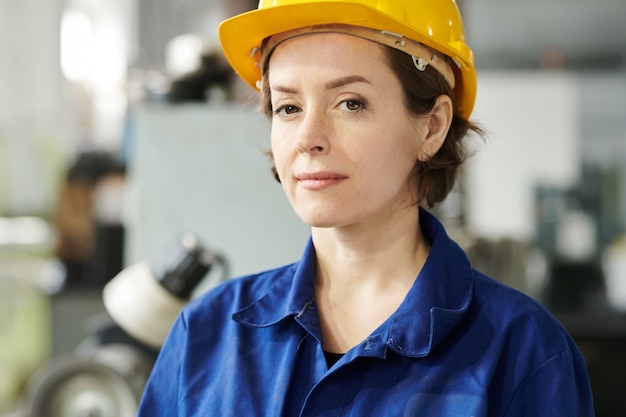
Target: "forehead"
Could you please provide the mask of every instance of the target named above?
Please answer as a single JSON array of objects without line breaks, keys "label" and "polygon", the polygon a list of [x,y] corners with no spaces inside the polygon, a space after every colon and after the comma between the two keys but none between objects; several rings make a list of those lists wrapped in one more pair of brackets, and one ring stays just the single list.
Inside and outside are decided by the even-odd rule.
[{"label": "forehead", "polygon": [[291,68],[298,67],[302,70],[308,68],[312,71],[322,68],[326,71],[335,70],[365,70],[387,66],[383,51],[384,46],[369,40],[343,33],[312,33],[291,38],[284,41],[277,45],[269,59],[268,71],[271,73],[272,68],[289,72]]}]

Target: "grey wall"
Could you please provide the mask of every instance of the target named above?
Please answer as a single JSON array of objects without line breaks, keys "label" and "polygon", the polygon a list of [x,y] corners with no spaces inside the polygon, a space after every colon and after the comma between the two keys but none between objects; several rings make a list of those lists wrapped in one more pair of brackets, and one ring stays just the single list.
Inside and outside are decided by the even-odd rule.
[{"label": "grey wall", "polygon": [[463,9],[468,39],[477,57],[477,62],[480,67],[500,68],[521,67],[539,67],[545,50],[555,50],[562,52],[570,67],[595,68],[624,68],[626,64],[626,0],[528,0],[522,1],[500,0],[463,0],[459,2]]},{"label": "grey wall", "polygon": [[154,259],[174,240],[187,231],[197,234],[209,248],[226,256],[230,262],[232,275],[251,273],[279,266],[299,259],[309,235],[309,229],[293,212],[280,186],[274,179],[270,171],[270,164],[265,152],[269,146],[269,124],[265,117],[249,108],[230,106],[181,105],[148,107],[141,110],[136,117],[136,136],[129,179],[130,193],[127,201],[128,219],[126,223],[128,251],[127,263]]}]

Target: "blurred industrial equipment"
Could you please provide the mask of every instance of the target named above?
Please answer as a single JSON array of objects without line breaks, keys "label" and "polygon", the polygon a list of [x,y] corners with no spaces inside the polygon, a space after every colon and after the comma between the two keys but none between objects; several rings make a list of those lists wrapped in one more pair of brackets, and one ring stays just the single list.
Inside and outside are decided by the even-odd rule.
[{"label": "blurred industrial equipment", "polygon": [[137,263],[126,268],[105,286],[103,296],[106,309],[116,323],[129,334],[145,345],[157,349],[162,345],[173,322],[180,311],[190,299],[195,288],[215,264],[222,265],[222,273],[220,279],[215,284],[227,278],[228,273],[225,259],[207,250],[193,234],[185,234],[167,250],[161,258],[151,264],[144,262]]},{"label": "blurred industrial equipment", "polygon": [[[185,234],[167,248],[163,255],[152,262],[141,262],[124,269],[104,287],[103,298],[108,315],[92,318],[92,332],[74,350],[52,358],[34,373],[28,384],[24,398],[24,417],[135,417],[144,387],[159,350],[174,320],[184,306],[193,296],[201,281],[205,281],[202,289],[217,284],[228,278],[228,264],[225,258],[205,248],[194,234]],[[208,274],[214,266],[218,266],[219,274]]]},{"label": "blurred industrial equipment", "polygon": [[166,54],[166,65],[169,76],[172,80],[166,97],[170,103],[200,102],[223,102],[229,98],[231,85],[234,76],[234,72],[227,62],[220,48],[213,47],[201,37],[196,35],[185,34],[174,37],[167,45]]},{"label": "blurred industrial equipment", "polygon": [[56,283],[51,281],[47,283],[47,291],[53,294],[69,289],[84,288],[99,289],[122,269],[123,264],[124,236],[125,232],[122,219],[123,203],[126,169],[122,162],[112,153],[96,150],[88,150],[79,153],[66,171],[65,180],[61,185],[54,215],[54,224],[56,239],[53,252],[64,270]]}]

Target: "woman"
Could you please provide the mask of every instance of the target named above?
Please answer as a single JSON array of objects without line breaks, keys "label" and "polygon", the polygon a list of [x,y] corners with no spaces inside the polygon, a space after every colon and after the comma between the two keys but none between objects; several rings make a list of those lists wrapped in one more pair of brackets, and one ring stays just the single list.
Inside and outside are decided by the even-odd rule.
[{"label": "woman", "polygon": [[462,250],[447,236],[442,225],[424,209],[442,201],[452,187],[464,155],[461,140],[468,132],[480,132],[469,120],[475,97],[475,74],[471,52],[464,41],[462,24],[454,0],[354,0],[348,1],[290,0],[260,1],[259,9],[227,20],[220,26],[220,38],[228,60],[243,79],[260,88],[265,110],[272,122],[271,140],[274,171],[296,213],[311,227],[311,239],[298,263],[229,281],[192,302],[176,321],[158,359],[142,400],[139,416],[593,416],[591,394],[584,360],[569,335],[541,305],[473,269]]}]

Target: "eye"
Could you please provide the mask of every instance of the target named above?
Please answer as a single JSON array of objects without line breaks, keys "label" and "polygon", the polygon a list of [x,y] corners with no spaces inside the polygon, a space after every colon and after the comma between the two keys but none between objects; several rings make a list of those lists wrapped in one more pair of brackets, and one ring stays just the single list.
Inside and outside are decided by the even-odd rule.
[{"label": "eye", "polygon": [[297,106],[286,104],[288,105],[283,105],[277,108],[273,111],[273,115],[289,115],[294,114],[300,111],[300,110]]},{"label": "eye", "polygon": [[361,101],[360,100],[350,99],[351,100],[346,100],[341,103],[342,106],[347,110],[351,112],[353,112],[361,110],[365,108],[365,104]]}]

